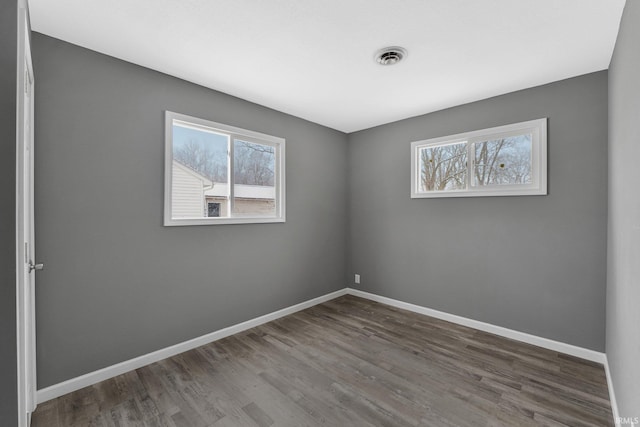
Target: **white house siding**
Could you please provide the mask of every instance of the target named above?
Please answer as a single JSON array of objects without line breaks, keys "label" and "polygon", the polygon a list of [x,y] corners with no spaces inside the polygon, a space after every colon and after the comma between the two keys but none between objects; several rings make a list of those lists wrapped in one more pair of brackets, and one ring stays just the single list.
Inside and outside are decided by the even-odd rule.
[{"label": "white house siding", "polygon": [[[234,214],[241,216],[274,216],[276,212],[275,209],[275,187],[271,186],[264,186],[236,184],[234,188],[235,195]],[[205,195],[207,202],[211,202],[220,203],[220,216],[227,216],[229,186],[225,183],[214,183],[213,186],[205,191]]]},{"label": "white house siding", "polygon": [[[235,198],[234,210],[234,214],[242,215],[273,216],[275,215],[275,199],[259,199],[239,198]],[[206,203],[220,203],[220,217],[227,217],[228,204],[229,200],[227,198],[210,196],[206,196]]]},{"label": "white house siding", "polygon": [[[213,183],[205,177],[174,160],[172,167],[172,218],[201,218],[207,216],[207,203],[220,203],[220,217],[227,217],[229,201],[228,197],[229,189],[226,183]],[[235,185],[235,201],[234,214],[241,216],[275,216],[275,187],[244,185]]]},{"label": "white house siding", "polygon": [[234,206],[234,213],[242,215],[252,215],[275,216],[275,199],[258,199],[236,198]]},{"label": "white house siding", "polygon": [[201,218],[205,215],[204,182],[181,165],[178,165],[174,160],[172,170],[172,218]]}]

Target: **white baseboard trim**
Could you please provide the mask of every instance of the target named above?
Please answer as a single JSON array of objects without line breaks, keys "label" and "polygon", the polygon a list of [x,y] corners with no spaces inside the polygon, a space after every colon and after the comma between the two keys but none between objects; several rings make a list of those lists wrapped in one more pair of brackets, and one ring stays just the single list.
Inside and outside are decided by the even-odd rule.
[{"label": "white baseboard trim", "polygon": [[599,352],[502,327],[405,302],[351,288],[345,288],[244,322],[144,355],[41,389],[37,391],[37,400],[39,404],[108,379],[229,336],[339,297],[348,294],[440,319],[505,337],[603,364],[606,372],[614,418],[618,416],[606,355]]},{"label": "white baseboard trim", "polygon": [[37,391],[37,400],[39,404],[105,380],[142,367],[226,337],[269,322],[344,295],[347,293],[347,289],[342,289],[271,313],[270,313],[196,338],[125,361],[45,388]]},{"label": "white baseboard trim", "polygon": [[618,423],[619,417],[619,413],[614,389],[613,382],[607,357],[605,355],[605,361],[604,366],[606,374],[608,388],[611,407],[613,415],[614,422],[616,426],[621,425]]},{"label": "white baseboard trim", "polygon": [[605,365],[606,361],[606,354],[600,352],[545,338],[487,323],[412,304],[351,288],[347,288],[346,293],[399,308],[469,327],[501,336],[577,357]]}]

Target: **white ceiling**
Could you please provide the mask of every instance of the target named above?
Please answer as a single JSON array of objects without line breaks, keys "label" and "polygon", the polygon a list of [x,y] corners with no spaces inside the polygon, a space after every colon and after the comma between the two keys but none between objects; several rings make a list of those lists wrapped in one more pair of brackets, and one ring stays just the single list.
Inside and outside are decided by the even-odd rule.
[{"label": "white ceiling", "polygon": [[[350,132],[517,90],[608,68],[616,38],[625,0],[227,0],[29,0],[33,29],[42,33],[346,132]],[[374,54],[379,48],[397,44],[409,50],[406,60],[394,66],[380,66],[374,62]]]}]

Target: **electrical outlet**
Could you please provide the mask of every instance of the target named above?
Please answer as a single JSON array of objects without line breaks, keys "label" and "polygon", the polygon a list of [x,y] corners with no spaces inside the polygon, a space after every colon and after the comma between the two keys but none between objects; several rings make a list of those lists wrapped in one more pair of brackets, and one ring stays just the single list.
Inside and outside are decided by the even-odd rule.
[{"label": "electrical outlet", "polygon": [[355,284],[360,284],[360,276],[359,274],[355,274],[355,280],[354,278]]}]

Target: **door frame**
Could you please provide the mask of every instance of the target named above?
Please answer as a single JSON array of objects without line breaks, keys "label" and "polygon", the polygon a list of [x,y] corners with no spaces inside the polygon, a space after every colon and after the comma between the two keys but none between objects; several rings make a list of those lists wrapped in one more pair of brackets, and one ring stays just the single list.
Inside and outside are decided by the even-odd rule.
[{"label": "door frame", "polygon": [[[36,397],[35,318],[35,276],[33,271],[28,273],[27,266],[34,258],[34,222],[33,207],[34,127],[34,91],[35,85],[31,55],[29,15],[26,6],[19,6],[18,19],[18,36],[16,122],[17,129],[16,154],[16,278],[17,352],[18,377],[17,381],[18,403],[18,427],[26,427],[30,426],[30,415],[35,409],[37,404]],[[28,187],[25,194],[25,167],[28,161]],[[25,245],[24,229],[29,228],[29,246]],[[25,120],[29,120],[29,135],[25,134]],[[30,96],[29,111],[25,113],[26,101]],[[28,215],[24,211],[25,204],[29,204]],[[25,95],[26,91],[30,89],[30,95]]]}]

